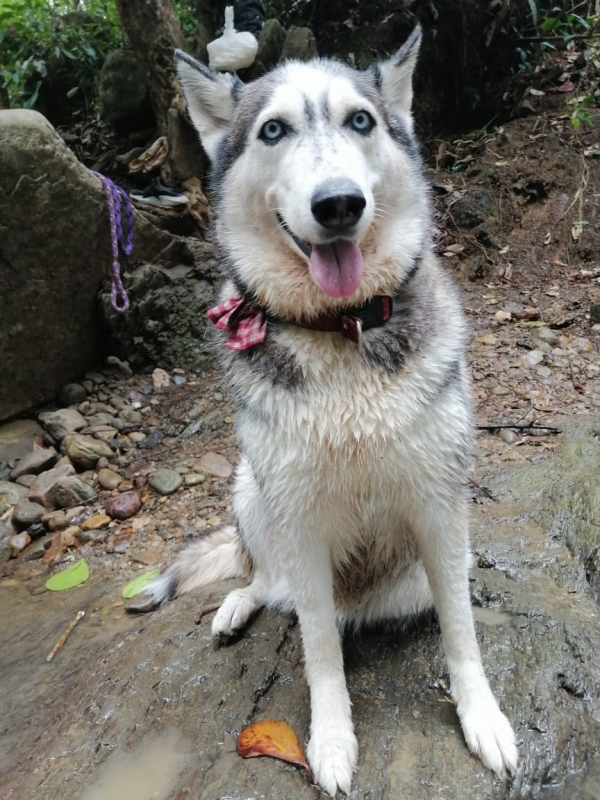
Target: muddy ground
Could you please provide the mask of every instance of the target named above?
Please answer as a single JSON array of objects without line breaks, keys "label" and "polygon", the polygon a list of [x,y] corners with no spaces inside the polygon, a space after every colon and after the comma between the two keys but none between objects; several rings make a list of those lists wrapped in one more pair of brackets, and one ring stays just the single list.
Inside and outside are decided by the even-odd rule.
[{"label": "muddy ground", "polygon": [[[600,520],[599,486],[600,370],[600,248],[598,127],[575,132],[564,109],[549,108],[545,113],[455,140],[428,142],[425,147],[438,210],[439,253],[461,285],[472,329],[470,352],[479,435],[471,484],[474,566],[472,590],[483,657],[492,687],[517,732],[521,762],[513,782],[496,781],[466,750],[452,701],[435,618],[408,629],[381,627],[346,639],[346,666],[361,754],[352,796],[356,798],[562,798],[600,798],[600,623],[595,599]],[[269,716],[286,719],[306,742],[310,715],[298,627],[293,619],[262,611],[236,642],[216,650],[210,636],[211,607],[233,584],[214,586],[199,596],[183,598],[148,616],[127,616],[120,591],[131,578],[168,561],[181,543],[228,518],[230,480],[206,473],[204,481],[162,498],[147,487],[147,476],[163,465],[186,475],[199,472],[202,457],[213,451],[235,465],[234,408],[209,359],[164,389],[154,388],[150,373],[93,385],[90,400],[112,393],[148,397],[141,442],[121,449],[117,465],[125,488],[139,487],[145,504],[133,519],[111,523],[107,540],[66,551],[48,566],[27,549],[4,565],[0,582],[0,772],[3,797],[72,800],[311,798],[320,795],[295,768],[267,759],[243,761],[235,754],[235,736],[248,722]],[[44,590],[47,576],[84,555],[91,569],[88,583],[61,594]],[[45,657],[79,609],[87,613],[50,664]],[[103,491],[85,514],[100,512],[114,492]]]}]

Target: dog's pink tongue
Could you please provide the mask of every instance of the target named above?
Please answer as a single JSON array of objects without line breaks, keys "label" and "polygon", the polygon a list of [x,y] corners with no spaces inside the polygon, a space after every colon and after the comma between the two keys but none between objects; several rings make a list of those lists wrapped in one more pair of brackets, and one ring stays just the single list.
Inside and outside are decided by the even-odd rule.
[{"label": "dog's pink tongue", "polygon": [[344,240],[340,240],[324,245],[313,245],[310,260],[310,266],[312,275],[317,284],[329,295],[334,298],[346,297],[352,295],[360,285],[364,269],[364,263],[361,251],[355,243]]}]

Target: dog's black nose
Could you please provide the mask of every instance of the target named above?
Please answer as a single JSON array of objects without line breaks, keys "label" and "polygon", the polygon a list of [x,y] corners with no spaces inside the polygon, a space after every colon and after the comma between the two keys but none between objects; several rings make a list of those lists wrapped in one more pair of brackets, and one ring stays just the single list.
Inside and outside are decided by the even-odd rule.
[{"label": "dog's black nose", "polygon": [[340,231],[350,228],[356,224],[360,218],[366,205],[366,199],[358,186],[351,182],[335,182],[331,181],[315,189],[311,202],[311,209],[314,217],[320,225],[329,230]]}]

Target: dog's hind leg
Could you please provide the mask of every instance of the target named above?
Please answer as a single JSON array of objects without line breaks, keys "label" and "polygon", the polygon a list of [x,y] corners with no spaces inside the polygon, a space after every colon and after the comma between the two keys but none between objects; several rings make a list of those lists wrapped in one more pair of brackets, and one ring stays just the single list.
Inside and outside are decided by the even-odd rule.
[{"label": "dog's hind leg", "polygon": [[510,724],[499,708],[486,679],[476,638],[468,586],[468,517],[465,503],[462,498],[452,501],[430,496],[421,499],[418,508],[414,508],[411,523],[426,570],[440,624],[445,652],[449,668],[452,692],[468,748],[490,769],[500,776],[515,772],[518,758],[515,737]]}]

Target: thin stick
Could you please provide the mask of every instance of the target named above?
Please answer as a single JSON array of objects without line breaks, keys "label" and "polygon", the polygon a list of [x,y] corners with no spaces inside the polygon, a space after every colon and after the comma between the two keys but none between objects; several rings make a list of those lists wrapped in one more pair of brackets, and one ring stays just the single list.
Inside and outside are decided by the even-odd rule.
[{"label": "thin stick", "polygon": [[491,500],[495,502],[499,502],[497,497],[496,497],[485,487],[476,482],[473,478],[469,477],[468,479],[470,484],[479,491],[486,497]]},{"label": "thin stick", "polygon": [[83,617],[85,613],[84,609],[77,612],[75,618],[70,623],[53,648],[45,660],[48,662],[52,661],[58,650],[62,648],[71,632],[77,624]]},{"label": "thin stick", "polygon": [[539,425],[535,423],[530,424],[499,424],[477,425],[478,430],[485,430],[492,431],[502,429],[527,430],[545,430],[552,434],[559,434],[560,430],[553,426],[549,426]]}]

